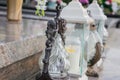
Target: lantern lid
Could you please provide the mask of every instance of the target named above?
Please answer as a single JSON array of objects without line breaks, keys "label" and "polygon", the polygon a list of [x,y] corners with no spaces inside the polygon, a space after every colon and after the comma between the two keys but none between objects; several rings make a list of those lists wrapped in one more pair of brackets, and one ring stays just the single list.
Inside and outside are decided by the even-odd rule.
[{"label": "lantern lid", "polygon": [[87,10],[90,11],[90,14],[93,19],[102,20],[100,19],[105,20],[108,18],[104,15],[103,11],[99,5],[98,6],[97,0],[93,0],[93,2],[88,6]]},{"label": "lantern lid", "polygon": [[92,23],[93,21],[93,19],[89,17],[88,13],[87,15],[87,10],[83,8],[81,3],[77,0],[73,0],[68,4],[69,5],[64,8],[63,9],[61,12],[60,17],[61,17],[67,20],[67,22],[74,23]]}]

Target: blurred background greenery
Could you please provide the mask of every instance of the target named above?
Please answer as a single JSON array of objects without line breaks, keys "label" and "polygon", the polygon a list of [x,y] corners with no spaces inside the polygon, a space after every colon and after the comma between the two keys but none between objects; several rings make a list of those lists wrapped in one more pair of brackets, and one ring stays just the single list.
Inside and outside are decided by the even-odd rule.
[{"label": "blurred background greenery", "polygon": [[[120,0],[97,0],[100,6],[101,6],[105,14],[114,14],[115,15],[116,14],[116,15],[120,15]],[[70,1],[72,1],[72,0],[63,0],[63,2],[64,2],[68,4]],[[89,1],[89,4],[86,4],[89,5],[90,3],[92,3],[93,0],[88,0]],[[80,2],[81,0],[79,0]],[[86,7],[86,6],[84,5]],[[83,1],[83,0],[82,1]],[[82,3],[83,4],[83,3]]]},{"label": "blurred background greenery", "polygon": [[73,0],[63,0],[63,2],[67,3],[67,4],[71,1]]}]

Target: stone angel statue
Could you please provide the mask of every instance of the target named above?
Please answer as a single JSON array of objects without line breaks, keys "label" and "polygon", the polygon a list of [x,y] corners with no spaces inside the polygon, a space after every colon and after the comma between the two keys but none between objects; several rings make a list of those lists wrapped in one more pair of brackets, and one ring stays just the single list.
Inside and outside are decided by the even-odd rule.
[{"label": "stone angel statue", "polygon": [[[49,58],[49,65],[48,69],[49,73],[51,76],[52,77],[58,78],[62,77],[66,77],[67,76],[67,72],[70,66],[70,64],[68,60],[68,54],[65,49],[63,39],[59,31],[62,31],[60,30],[59,29],[55,36],[54,38],[54,42],[52,46],[51,54]],[[43,65],[42,61],[45,55],[45,51],[43,51],[42,55],[39,59],[39,60],[40,69],[43,69]],[[55,24],[53,25],[52,26],[48,24],[48,27],[51,28],[54,26],[56,26],[56,24],[53,20],[52,23],[49,24]],[[48,29],[51,30],[53,29]],[[58,28],[60,29],[62,28]]]}]

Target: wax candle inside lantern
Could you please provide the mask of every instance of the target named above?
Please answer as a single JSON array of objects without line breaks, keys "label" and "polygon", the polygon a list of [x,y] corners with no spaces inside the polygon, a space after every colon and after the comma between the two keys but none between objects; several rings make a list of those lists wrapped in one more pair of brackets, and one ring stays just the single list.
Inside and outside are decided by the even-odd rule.
[{"label": "wax candle inside lantern", "polygon": [[75,24],[68,23],[70,24],[67,24],[66,28],[67,26],[66,37],[65,43],[66,42],[65,48],[67,53],[69,54],[70,68],[69,73],[71,74],[80,75],[80,69],[79,71],[80,66],[79,68],[79,62],[81,51],[81,45],[80,47],[81,43],[78,35],[76,32],[75,28]]}]

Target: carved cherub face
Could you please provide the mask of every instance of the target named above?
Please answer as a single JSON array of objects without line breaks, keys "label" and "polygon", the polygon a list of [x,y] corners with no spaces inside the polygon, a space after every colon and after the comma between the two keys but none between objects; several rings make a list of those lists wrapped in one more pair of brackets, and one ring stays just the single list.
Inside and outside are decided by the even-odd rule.
[{"label": "carved cherub face", "polygon": [[50,22],[49,20],[47,25],[48,27],[46,28],[51,29],[53,29],[51,30],[56,29],[56,22],[52,20],[50,20]]}]

